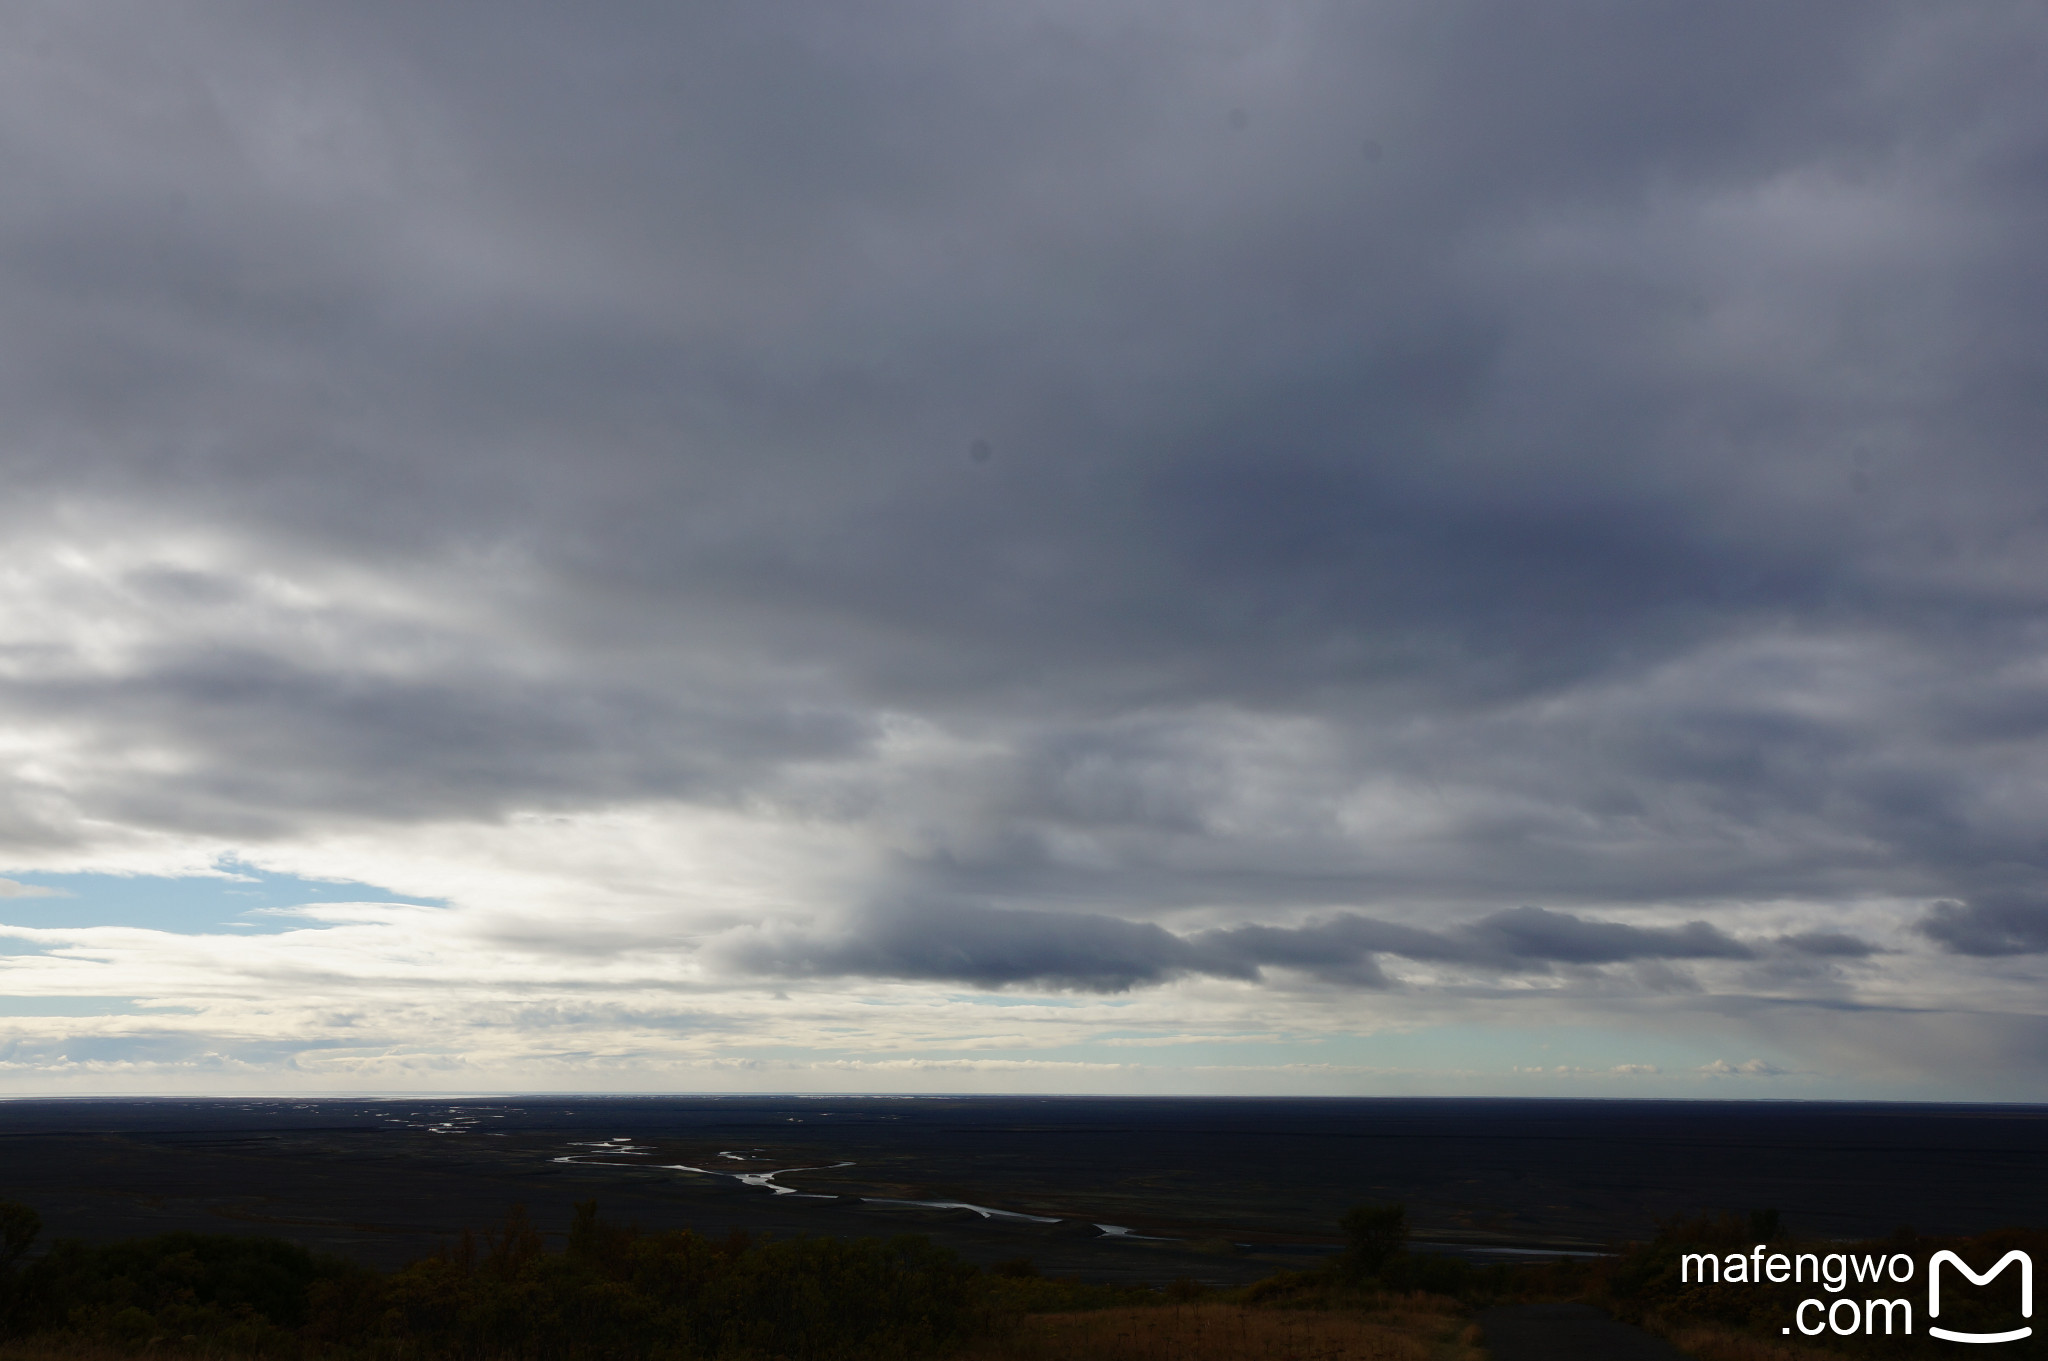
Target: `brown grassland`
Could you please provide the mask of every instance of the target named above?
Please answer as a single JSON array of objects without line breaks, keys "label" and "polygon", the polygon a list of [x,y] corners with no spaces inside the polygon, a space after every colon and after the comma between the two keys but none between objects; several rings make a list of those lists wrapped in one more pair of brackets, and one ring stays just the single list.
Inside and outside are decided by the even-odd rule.
[{"label": "brown grassland", "polygon": [[[947,1361],[1485,1361],[1477,1330],[1452,1300],[1421,1297],[1367,1309],[1286,1309],[1217,1302],[1140,1306],[1024,1316],[999,1334],[951,1355]],[[0,1361],[130,1361],[139,1356],[159,1355],[204,1358],[214,1354],[203,1348],[113,1348],[92,1343],[48,1344],[20,1342],[0,1347]]]},{"label": "brown grassland", "polygon": [[1651,1321],[1648,1330],[1659,1334],[1687,1355],[1702,1361],[1850,1361],[1839,1351],[1805,1342],[1787,1343],[1760,1337],[1726,1328],[1696,1326],[1692,1327],[1662,1328]]},{"label": "brown grassland", "polygon": [[1009,1331],[958,1353],[958,1361],[1396,1361],[1482,1361],[1476,1330],[1453,1300],[1417,1296],[1369,1309],[1288,1309],[1212,1301],[1025,1316]]},{"label": "brown grassland", "polygon": [[[979,1270],[923,1239],[770,1241],[736,1233],[723,1240],[609,1224],[583,1202],[563,1251],[552,1252],[516,1206],[501,1230],[382,1275],[275,1240],[176,1235],[104,1245],[60,1244],[22,1271],[0,1261],[0,1321],[16,1336],[0,1344],[0,1361],[107,1361],[138,1356],[279,1361],[619,1361],[624,1358],[832,1361],[1486,1361],[1478,1311],[1519,1302],[1580,1300],[1663,1337],[1696,1361],[1910,1361],[1950,1354],[1924,1334],[1801,1338],[1785,1331],[1801,1296],[1820,1286],[1690,1283],[1678,1268],[1681,1253],[1802,1246],[1779,1233],[1774,1212],[1665,1222],[1656,1237],[1611,1257],[1485,1266],[1405,1250],[1406,1214],[1399,1205],[1357,1206],[1342,1218],[1350,1247],[1312,1271],[1285,1272],[1224,1292],[1184,1277],[1161,1289],[1042,1275],[1022,1257]],[[1903,1228],[1882,1241],[1804,1244],[1825,1251],[1904,1254],[1923,1280],[1930,1255],[1947,1245],[1985,1262],[2015,1246],[2048,1257],[2048,1233],[2011,1229],[1967,1239],[1932,1239]],[[1982,1292],[1945,1302],[1942,1323],[1988,1325],[2012,1312],[2019,1300]],[[3,1204],[15,1259],[33,1238],[34,1214]],[[2048,1338],[2034,1337],[2009,1349],[2012,1358],[2048,1356]]]}]

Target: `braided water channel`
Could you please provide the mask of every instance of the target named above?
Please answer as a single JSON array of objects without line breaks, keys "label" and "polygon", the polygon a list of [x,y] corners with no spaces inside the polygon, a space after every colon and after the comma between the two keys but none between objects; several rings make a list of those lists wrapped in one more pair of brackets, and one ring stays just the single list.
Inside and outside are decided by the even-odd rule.
[{"label": "braided water channel", "polygon": [[[612,1139],[571,1145],[592,1150],[552,1158],[555,1163],[678,1171],[729,1178],[749,1186],[764,1188],[779,1196],[830,1201],[839,1199],[833,1195],[804,1192],[777,1182],[779,1176],[817,1170],[834,1170],[858,1165],[854,1161],[759,1171],[740,1171],[680,1164],[609,1161],[604,1155],[645,1155],[654,1152],[653,1146],[634,1145],[628,1135]],[[956,1200],[930,1200],[881,1197],[862,1197],[865,1203],[969,1210],[986,1219],[1049,1225],[1064,1222],[1059,1218],[997,1208]],[[1105,1236],[1148,1241],[1175,1241],[1136,1233],[1128,1226],[1097,1222],[1093,1226]],[[744,1162],[749,1156],[741,1151],[723,1151],[717,1156]]]}]

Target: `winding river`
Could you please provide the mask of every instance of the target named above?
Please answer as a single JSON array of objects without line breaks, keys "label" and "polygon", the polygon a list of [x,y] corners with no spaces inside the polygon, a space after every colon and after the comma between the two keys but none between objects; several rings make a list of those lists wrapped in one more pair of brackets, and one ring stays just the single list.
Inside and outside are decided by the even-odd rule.
[{"label": "winding river", "polygon": [[[855,1166],[854,1162],[743,1172],[681,1164],[652,1164],[641,1162],[617,1162],[604,1159],[603,1154],[647,1154],[653,1152],[652,1146],[635,1146],[627,1136],[580,1145],[593,1151],[556,1157],[550,1161],[567,1164],[651,1168],[730,1178],[748,1186],[764,1188],[777,1195],[808,1199],[837,1200],[838,1196],[803,1192],[775,1181],[782,1175]],[[1053,1224],[1062,1222],[1059,1217],[1042,1216],[955,1200],[926,1200],[863,1196],[864,1203],[970,1210],[986,1219],[1026,1223]],[[1100,1223],[1094,1225],[1104,1236],[1149,1241],[1173,1241],[1134,1233],[1128,1226]],[[746,1154],[736,1151],[724,1151],[718,1157],[745,1161]]]}]

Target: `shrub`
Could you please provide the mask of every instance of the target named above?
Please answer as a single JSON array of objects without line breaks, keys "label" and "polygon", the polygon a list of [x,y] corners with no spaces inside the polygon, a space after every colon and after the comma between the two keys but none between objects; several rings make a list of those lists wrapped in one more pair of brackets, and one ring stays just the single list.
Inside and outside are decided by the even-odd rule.
[{"label": "shrub", "polygon": [[313,1287],[320,1281],[369,1274],[352,1265],[273,1238],[176,1233],[97,1246],[65,1240],[19,1273],[11,1322],[14,1332],[60,1331],[132,1345],[156,1337],[202,1336],[247,1351],[274,1343],[308,1323]]},{"label": "shrub", "polygon": [[[615,1358],[782,1358],[797,1361],[909,1358],[954,1346],[986,1330],[992,1311],[989,1278],[923,1238],[758,1240],[739,1233],[717,1241],[687,1231],[652,1233],[602,1222],[592,1201],[578,1207],[565,1252],[553,1253],[518,1206],[495,1233],[465,1235],[456,1247],[383,1276],[275,1239],[181,1234],[102,1245],[63,1242],[20,1274],[16,1330],[68,1345],[289,1357],[610,1361]],[[1015,1286],[1048,1285],[1031,1278],[1013,1278]]]},{"label": "shrub", "polygon": [[17,1265],[40,1232],[40,1216],[30,1207],[13,1202],[0,1201],[0,1338],[13,1330],[17,1308]]},{"label": "shrub", "polygon": [[383,1279],[368,1297],[330,1297],[315,1330],[338,1338],[367,1325],[375,1335],[428,1356],[591,1358],[661,1356],[826,1358],[918,1355],[964,1340],[985,1329],[989,1305],[980,1273],[924,1238],[755,1240],[739,1233],[717,1242],[688,1231],[649,1233],[600,1221],[593,1201],[579,1205],[566,1252],[549,1255],[519,1209],[477,1252],[474,1240],[447,1254],[417,1262]]},{"label": "shrub", "polygon": [[1360,1204],[1346,1212],[1338,1223],[1347,1238],[1347,1248],[1339,1260],[1341,1274],[1354,1280],[1378,1276],[1389,1259],[1405,1247],[1409,1232],[1404,1204]]}]

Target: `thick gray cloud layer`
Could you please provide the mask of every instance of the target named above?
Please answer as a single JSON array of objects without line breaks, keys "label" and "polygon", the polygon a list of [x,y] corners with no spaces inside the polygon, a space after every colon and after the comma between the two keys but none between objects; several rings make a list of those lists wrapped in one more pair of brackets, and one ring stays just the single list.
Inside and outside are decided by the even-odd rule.
[{"label": "thick gray cloud layer", "polygon": [[901,903],[863,913],[840,933],[747,929],[716,945],[721,961],[749,971],[785,977],[850,975],[951,981],[986,987],[1029,982],[1094,991],[1119,991],[1188,974],[1258,980],[1267,967],[1295,971],[1324,983],[1375,988],[1389,986],[1378,956],[1461,966],[1483,973],[1549,972],[1553,965],[1593,965],[1662,960],[1752,960],[1767,954],[1862,958],[1872,952],[1868,943],[1843,934],[1808,933],[1752,943],[1736,939],[1703,920],[1673,928],[1645,928],[1527,906],[1496,912],[1443,932],[1346,913],[1296,928],[1251,925],[1179,935],[1157,926],[1086,913],[1007,909],[945,901]]},{"label": "thick gray cloud layer", "polygon": [[[1494,972],[1680,960],[1890,967],[1872,939],[1908,919],[1894,946],[1976,960],[2048,954],[2048,534],[2048,264],[2048,17],[2014,4],[1720,3],[862,6],[109,3],[12,6],[0,24],[0,459],[25,625],[0,665],[0,724],[64,746],[17,761],[0,809],[0,843],[29,858],[121,826],[241,841],[672,799],[866,828],[908,907],[856,895],[709,951],[729,968],[1120,989],[1188,974],[1251,979],[1272,968],[1375,988],[1384,957]],[[1783,919],[1763,932],[1708,920],[1759,903]],[[954,754],[899,762],[905,723]]]}]

